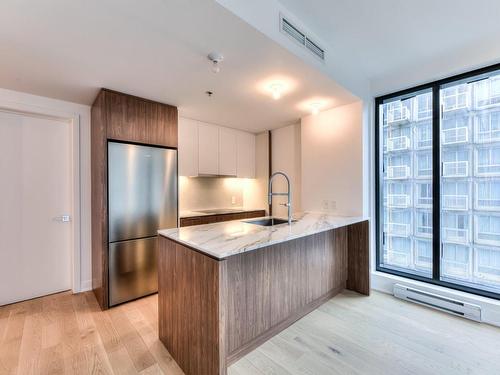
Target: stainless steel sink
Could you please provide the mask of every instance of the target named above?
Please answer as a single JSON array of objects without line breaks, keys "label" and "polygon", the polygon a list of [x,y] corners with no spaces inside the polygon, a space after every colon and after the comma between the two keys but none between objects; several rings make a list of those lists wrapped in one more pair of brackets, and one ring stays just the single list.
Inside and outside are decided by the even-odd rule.
[{"label": "stainless steel sink", "polygon": [[[253,220],[243,221],[246,223],[263,226],[271,226],[288,223],[288,220],[284,219],[276,218],[268,218],[264,219]],[[297,220],[292,220],[292,222],[293,222]]]}]

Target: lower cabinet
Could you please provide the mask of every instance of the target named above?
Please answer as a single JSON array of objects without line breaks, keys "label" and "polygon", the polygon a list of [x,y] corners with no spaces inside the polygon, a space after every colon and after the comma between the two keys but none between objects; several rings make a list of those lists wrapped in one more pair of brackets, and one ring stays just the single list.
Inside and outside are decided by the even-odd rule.
[{"label": "lower cabinet", "polygon": [[239,213],[235,213],[214,215],[208,215],[193,217],[180,218],[180,227],[183,227],[199,225],[208,224],[227,221],[253,218],[265,216],[266,214],[265,210],[256,210],[254,211],[248,211]]}]

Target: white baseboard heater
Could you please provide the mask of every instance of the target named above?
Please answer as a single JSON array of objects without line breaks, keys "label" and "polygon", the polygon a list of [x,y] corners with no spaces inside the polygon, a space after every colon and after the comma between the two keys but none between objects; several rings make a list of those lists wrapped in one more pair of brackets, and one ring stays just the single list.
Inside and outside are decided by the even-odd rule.
[{"label": "white baseboard heater", "polygon": [[458,316],[480,322],[481,320],[481,310],[480,306],[442,296],[399,284],[394,284],[394,296],[401,299],[429,307]]}]

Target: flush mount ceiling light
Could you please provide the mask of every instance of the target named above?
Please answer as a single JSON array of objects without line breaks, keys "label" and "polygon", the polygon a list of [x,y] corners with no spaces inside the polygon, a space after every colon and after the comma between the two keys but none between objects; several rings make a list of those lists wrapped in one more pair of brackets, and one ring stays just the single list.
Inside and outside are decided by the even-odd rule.
[{"label": "flush mount ceiling light", "polygon": [[298,84],[296,80],[291,77],[280,74],[275,74],[261,80],[256,83],[255,87],[258,92],[266,96],[271,96],[274,100],[278,100],[283,97],[293,92],[297,89]]},{"label": "flush mount ceiling light", "polygon": [[219,73],[220,71],[220,63],[224,60],[224,56],[221,53],[217,52],[211,52],[207,57],[212,63],[212,71],[215,73]]},{"label": "flush mount ceiling light", "polygon": [[284,89],[284,85],[280,83],[274,83],[270,85],[269,88],[272,94],[273,99],[277,100],[281,98]]},{"label": "flush mount ceiling light", "polygon": [[318,102],[314,102],[309,105],[309,106],[313,115],[317,115],[319,113],[321,106],[322,108],[322,103]]}]

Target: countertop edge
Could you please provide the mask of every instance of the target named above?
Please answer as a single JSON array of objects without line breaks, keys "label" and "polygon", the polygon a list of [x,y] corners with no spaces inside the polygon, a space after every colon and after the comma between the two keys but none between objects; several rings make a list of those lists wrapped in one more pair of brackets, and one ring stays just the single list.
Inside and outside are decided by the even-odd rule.
[{"label": "countertop edge", "polygon": [[[304,233],[289,236],[283,239],[271,240],[265,243],[255,245],[242,248],[238,250],[231,251],[227,251],[223,253],[215,253],[209,250],[172,236],[164,232],[173,229],[168,229],[158,230],[158,235],[173,241],[218,260],[223,260],[233,256],[267,247],[270,246],[290,241],[320,233],[367,221],[370,219],[367,217],[354,217],[350,220],[346,216],[346,222],[342,224],[334,225],[314,230],[308,231]],[[222,223],[216,223],[214,224],[206,224],[209,225],[218,225]]]}]

